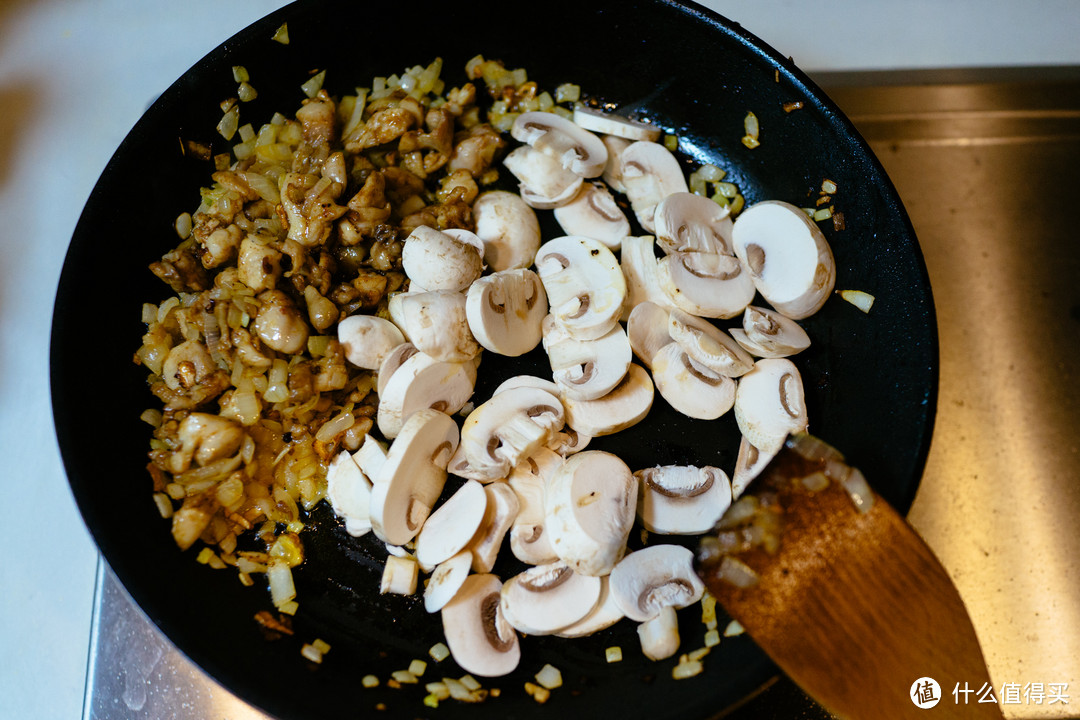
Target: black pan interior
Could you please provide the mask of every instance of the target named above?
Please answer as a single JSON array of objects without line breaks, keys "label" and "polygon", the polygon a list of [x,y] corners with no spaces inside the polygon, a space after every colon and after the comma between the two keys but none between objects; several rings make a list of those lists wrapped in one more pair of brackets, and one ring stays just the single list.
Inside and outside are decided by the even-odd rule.
[{"label": "black pan interior", "polygon": [[[441,625],[415,601],[377,595],[383,550],[373,538],[351,539],[324,506],[315,511],[307,538],[308,559],[296,573],[300,604],[295,637],[267,642],[252,617],[270,606],[265,589],[242,587],[232,572],[210,570],[176,548],[153,503],[145,462],[149,431],[137,416],[154,401],[132,356],[141,342],[140,303],[159,302],[170,293],[146,268],[177,241],[171,224],[179,213],[195,209],[208,165],[181,153],[181,139],[212,143],[217,153],[228,148],[213,129],[220,117],[219,101],[236,94],[230,66],[245,65],[260,96],[242,107],[242,120],[262,124],[276,111],[292,112],[302,100],[300,86],[314,70],[327,69],[326,87],[335,95],[440,55],[448,84],[464,82],[464,62],[477,53],[524,69],[545,88],[575,81],[593,99],[634,110],[676,133],[686,162],[711,161],[728,171],[750,202],[772,198],[811,206],[825,177],[837,182],[836,207],[845,214],[845,230],[823,226],[837,259],[838,288],[861,289],[877,297],[869,315],[835,297],[804,324],[815,344],[796,359],[806,386],[812,431],[843,450],[891,503],[906,511],[926,459],[936,398],[937,344],[930,288],[916,238],[892,185],[848,121],[794,65],[733,24],[702,9],[670,2],[550,1],[540,6],[479,0],[460,6],[423,2],[374,5],[316,0],[285,7],[223,43],[163,93],[120,146],[91,195],[73,237],[57,293],[51,351],[53,404],[62,456],[80,509],[107,562],[144,612],[182,651],[230,690],[273,715],[290,718],[369,713],[381,702],[388,716],[536,717],[595,712],[617,717],[696,718],[712,716],[748,696],[777,671],[747,637],[728,639],[708,656],[702,676],[677,682],[671,679],[673,660],[656,664],[641,658],[634,628],[628,621],[589,639],[524,638],[520,670],[484,685],[502,689],[501,696],[476,707],[446,701],[436,711],[422,706],[423,688],[363,689],[359,678],[404,668],[442,638]],[[738,436],[732,416],[710,423],[680,418],[659,397],[649,422],[593,445],[622,455],[631,467],[691,462],[733,467]],[[566,683],[541,707],[521,690],[545,662],[560,668]],[[485,360],[480,398],[501,378],[544,364],[535,356],[518,364]],[[700,647],[705,629],[693,610],[682,612],[683,648]],[[333,648],[318,668],[301,659],[299,646],[319,636]],[[761,146],[751,152],[740,143],[747,110],[761,119]],[[431,666],[425,679],[463,674],[450,660]],[[291,42],[286,47],[270,37],[287,20]],[[606,664],[604,648],[622,646],[623,662]]]}]

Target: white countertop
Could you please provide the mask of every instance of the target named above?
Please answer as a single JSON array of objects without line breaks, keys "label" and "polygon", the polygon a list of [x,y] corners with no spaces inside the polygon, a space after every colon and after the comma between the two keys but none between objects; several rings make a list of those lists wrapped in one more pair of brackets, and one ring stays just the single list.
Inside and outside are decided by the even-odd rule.
[{"label": "white countertop", "polygon": [[[183,3],[137,3],[120,0],[0,1],[0,270],[0,448],[6,461],[0,484],[7,506],[3,528],[8,543],[0,557],[0,715],[25,719],[81,716],[97,554],[70,495],[55,441],[49,400],[48,349],[53,297],[67,245],[86,198],[113,151],[153,99],[204,54],[250,22],[286,3],[279,0],[189,0]],[[1080,65],[1080,46],[1074,39],[1080,24],[1080,5],[1071,0],[1045,0],[1036,3],[980,0],[898,0],[885,4],[838,0],[826,4],[776,0],[710,0],[707,5],[734,19],[812,72],[875,69],[1031,65]]]}]

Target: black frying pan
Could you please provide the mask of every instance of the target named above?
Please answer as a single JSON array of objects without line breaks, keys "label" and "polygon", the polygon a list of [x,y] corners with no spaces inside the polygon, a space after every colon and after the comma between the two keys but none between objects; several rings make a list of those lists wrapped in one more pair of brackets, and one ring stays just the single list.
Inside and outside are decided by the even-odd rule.
[{"label": "black frying pan", "polygon": [[[72,239],[56,298],[51,351],[52,394],[58,437],[73,493],[104,558],[140,607],[183,652],[230,690],[269,713],[289,718],[368,714],[379,703],[394,717],[551,717],[600,713],[610,717],[699,718],[714,715],[749,695],[777,671],[747,637],[726,640],[706,660],[704,674],[690,680],[671,680],[672,660],[655,664],[641,657],[633,624],[628,621],[589,639],[524,638],[522,664],[513,675],[484,683],[503,692],[480,707],[445,702],[435,711],[422,706],[422,688],[363,690],[358,679],[370,672],[385,678],[442,639],[440,623],[415,600],[377,595],[383,550],[373,538],[350,539],[323,505],[315,510],[306,540],[308,560],[296,573],[300,604],[295,637],[267,642],[252,617],[271,605],[264,587],[243,588],[232,571],[213,571],[177,549],[152,500],[145,455],[150,431],[137,416],[155,402],[145,386],[145,371],[131,362],[142,332],[140,305],[170,294],[146,268],[177,241],[171,224],[179,213],[195,209],[208,165],[180,153],[180,138],[213,143],[216,153],[228,147],[215,133],[219,101],[236,93],[230,66],[246,65],[260,96],[242,107],[242,119],[258,124],[300,105],[300,86],[314,69],[328,69],[326,88],[336,94],[441,55],[448,81],[462,83],[464,63],[477,52],[523,68],[546,89],[571,80],[595,98],[640,112],[678,135],[687,160],[713,162],[727,170],[749,200],[779,199],[810,206],[826,176],[839,184],[836,205],[845,215],[846,229],[824,228],[838,262],[838,288],[862,289],[878,298],[868,316],[836,297],[804,324],[815,344],[796,360],[804,376],[812,431],[846,452],[890,502],[907,510],[927,455],[936,394],[937,343],[930,290],[919,248],[899,199],[874,156],[840,112],[794,65],[733,24],[698,7],[667,2],[573,1],[367,4],[314,0],[286,7],[234,36],[197,64],[159,98],[120,146],[91,195]],[[710,423],[681,418],[659,399],[648,422],[592,446],[619,453],[632,466],[694,462],[733,468],[738,436],[732,416]],[[521,690],[546,661],[561,669],[565,684],[541,707]],[[544,365],[535,356],[520,365],[485,359],[480,398],[502,377]],[[693,609],[681,612],[684,649],[699,647],[705,630]],[[742,145],[743,118],[750,109],[761,119],[761,146],[751,152]],[[317,636],[333,648],[318,668],[301,659],[299,646]],[[450,660],[430,669],[425,679],[463,674]],[[287,20],[292,43],[284,47],[270,37]],[[604,647],[622,646],[623,662],[606,664]],[[804,106],[788,114],[782,107],[792,101]],[[559,233],[546,217],[547,238]]]}]

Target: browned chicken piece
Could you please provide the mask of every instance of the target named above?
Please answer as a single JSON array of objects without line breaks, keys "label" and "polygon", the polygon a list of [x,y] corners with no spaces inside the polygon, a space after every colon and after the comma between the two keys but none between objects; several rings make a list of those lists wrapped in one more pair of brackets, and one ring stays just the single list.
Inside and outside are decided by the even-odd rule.
[{"label": "browned chicken piece", "polygon": [[210,285],[210,281],[205,269],[200,261],[195,256],[191,246],[182,245],[166,253],[161,260],[153,263],[149,266],[151,271],[159,278],[170,286],[175,292],[196,292],[208,289]]},{"label": "browned chicken piece", "polygon": [[282,252],[276,248],[270,239],[249,234],[241,243],[238,256],[237,267],[239,280],[249,287],[257,292],[274,289],[282,273]]},{"label": "browned chicken piece", "polygon": [[320,90],[316,97],[305,100],[302,106],[296,113],[296,117],[301,123],[304,140],[312,146],[327,145],[336,140],[336,107],[334,102],[324,90]]},{"label": "browned chicken piece", "polygon": [[465,135],[459,135],[450,158],[448,166],[450,171],[463,170],[469,171],[473,176],[478,178],[491,168],[496,158],[506,145],[506,141],[494,128],[486,124],[479,124],[471,128]]},{"label": "browned chicken piece", "polygon": [[289,354],[297,353],[305,349],[309,333],[308,326],[302,314],[290,297],[280,290],[269,290],[260,294],[258,298],[262,305],[253,323],[252,327],[257,337],[268,347],[279,352]]},{"label": "browned chicken piece", "polygon": [[235,259],[241,243],[246,233],[236,224],[231,224],[225,227],[219,227],[211,232],[202,240],[199,247],[196,251],[199,255],[203,266],[209,269],[220,266]]},{"label": "browned chicken piece", "polygon": [[217,415],[192,411],[179,423],[178,434],[181,445],[179,449],[172,454],[170,470],[175,474],[186,471],[193,462],[199,466],[205,466],[216,460],[228,457],[236,453],[243,441],[244,435],[242,427],[234,421]]}]

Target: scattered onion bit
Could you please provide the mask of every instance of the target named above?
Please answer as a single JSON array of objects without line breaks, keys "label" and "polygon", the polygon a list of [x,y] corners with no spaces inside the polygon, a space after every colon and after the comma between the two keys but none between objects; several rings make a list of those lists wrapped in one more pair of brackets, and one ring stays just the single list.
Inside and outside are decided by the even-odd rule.
[{"label": "scattered onion bit", "polygon": [[317,664],[322,662],[322,653],[311,644],[304,644],[301,649],[301,654],[306,659]]},{"label": "scattered onion bit", "polygon": [[790,102],[784,103],[782,107],[785,113],[789,113],[796,110],[802,109],[804,106],[802,101],[792,101]]},{"label": "scattered onion bit", "polygon": [[367,688],[373,688],[379,686],[380,682],[377,676],[369,674],[362,677],[361,682],[362,687]]},{"label": "scattered onion bit", "polygon": [[526,682],[524,686],[526,693],[532,697],[538,704],[543,704],[550,698],[550,690],[530,682]]},{"label": "scattered onion bit", "polygon": [[431,647],[429,650],[430,657],[437,662],[440,662],[450,656],[449,648],[444,643],[440,642]]},{"label": "scattered onion bit", "polygon": [[832,206],[828,206],[823,208],[815,210],[813,214],[813,220],[818,221],[822,221],[828,219],[832,217]]},{"label": "scattered onion bit", "polygon": [[719,631],[715,628],[707,631],[704,637],[704,641],[705,647],[710,648],[717,646],[721,642]]},{"label": "scattered onion bit", "polygon": [[850,303],[865,313],[869,312],[875,300],[874,296],[862,291],[856,290],[842,290],[838,292],[844,300]]},{"label": "scattered onion bit", "polygon": [[703,671],[703,665],[700,659],[691,659],[688,654],[681,655],[678,663],[672,668],[672,677],[676,680],[684,679],[698,675]]},{"label": "scattered onion bit", "polygon": [[543,687],[550,690],[562,686],[562,679],[561,672],[556,668],[549,664],[545,664],[538,673],[534,676],[537,682]]},{"label": "scattered onion bit", "polygon": [[418,678],[423,676],[426,671],[427,665],[425,661],[419,659],[415,659],[410,662],[408,671]]},{"label": "scattered onion bit", "polygon": [[833,181],[827,178],[822,182],[821,189],[822,194],[829,195],[835,194],[837,192],[838,188],[837,184]]},{"label": "scattered onion bit", "polygon": [[326,71],[322,70],[311,77],[311,78],[301,85],[301,88],[307,97],[311,98],[315,97],[322,88],[326,75]]},{"label": "scattered onion bit", "polygon": [[676,135],[666,134],[663,139],[663,144],[668,151],[675,152],[678,148],[678,138]]},{"label": "scattered onion bit", "polygon": [[293,633],[289,619],[285,617],[276,618],[268,611],[264,610],[255,614],[254,618],[256,622],[264,628],[268,630],[286,635],[292,635]]},{"label": "scattered onion bit", "polygon": [[724,637],[732,637],[742,635],[745,631],[742,625],[737,620],[732,620],[726,627],[724,633]]},{"label": "scattered onion bit", "polygon": [[612,646],[605,649],[605,658],[608,663],[620,662],[623,658],[621,647],[617,646]]},{"label": "scattered onion bit", "polygon": [[749,149],[754,149],[760,145],[759,138],[760,127],[756,115],[752,112],[748,112],[744,120],[744,126],[745,134],[742,139],[742,143]]},{"label": "scattered onion bit", "polygon": [[408,670],[397,670],[392,672],[392,682],[395,682],[399,684],[414,684],[418,683],[418,679],[415,674]]},{"label": "scattered onion bit", "polygon": [[283,23],[275,32],[271,39],[284,45],[289,45],[289,36],[287,23]]}]

